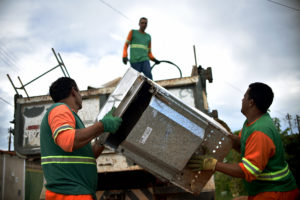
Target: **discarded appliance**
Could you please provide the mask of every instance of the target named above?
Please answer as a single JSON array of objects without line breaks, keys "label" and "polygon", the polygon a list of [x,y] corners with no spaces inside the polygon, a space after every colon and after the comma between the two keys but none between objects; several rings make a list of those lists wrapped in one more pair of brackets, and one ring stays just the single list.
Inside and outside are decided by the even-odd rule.
[{"label": "discarded appliance", "polygon": [[102,134],[99,139],[113,149],[121,153],[133,163],[138,165],[163,180],[167,180],[179,187],[193,194],[199,194],[212,175],[212,171],[204,171],[194,172],[185,166],[193,154],[201,155],[206,154],[212,155],[219,160],[223,160],[231,148],[232,144],[227,131],[217,122],[202,112],[183,103],[168,91],[130,67],[109,97],[96,119],[99,120],[114,106],[117,108],[113,115],[122,117],[123,121],[118,131],[114,134],[106,133]]}]

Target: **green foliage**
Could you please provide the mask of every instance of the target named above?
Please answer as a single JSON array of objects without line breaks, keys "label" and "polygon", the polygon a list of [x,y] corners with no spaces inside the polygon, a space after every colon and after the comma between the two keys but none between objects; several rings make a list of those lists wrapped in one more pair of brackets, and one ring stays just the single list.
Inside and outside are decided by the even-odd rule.
[{"label": "green foliage", "polygon": [[[236,197],[242,195],[247,194],[247,193],[244,188],[243,179],[237,178],[232,177],[224,174],[220,172],[216,172],[215,175],[215,182],[217,190],[216,192],[229,191],[232,197]],[[224,160],[224,162],[231,163],[236,163],[240,162],[240,154],[235,151],[236,150],[231,150]]]},{"label": "green foliage", "polygon": [[[244,187],[243,180],[239,178],[235,178],[224,174],[220,172],[216,172],[215,175],[216,193],[219,194],[224,191],[226,191],[232,196],[230,197],[235,197],[247,194],[247,193]],[[232,149],[226,157],[225,156],[224,162],[229,163],[239,163],[240,161],[240,154],[234,150]],[[232,133],[238,135],[239,131]]]},{"label": "green foliage", "polygon": [[298,186],[299,188],[300,182],[300,175],[299,171],[300,167],[300,153],[299,155],[300,149],[300,135],[298,134],[289,135],[287,134],[281,134],[281,136],[285,150],[285,155],[287,163],[288,162],[290,170],[291,170],[296,180]]},{"label": "green foliage", "polygon": [[[285,157],[287,162],[288,162],[290,170],[291,170],[295,178],[298,185],[299,187],[300,183],[300,174],[298,168],[299,170],[300,164],[300,153],[299,155],[300,149],[300,137],[299,133],[289,135],[290,128],[286,128],[286,129],[282,131],[280,128],[280,120],[277,118],[273,118],[273,120],[276,126],[277,127],[281,137],[285,151]],[[278,126],[276,125],[277,123],[278,125]]]},{"label": "green foliage", "polygon": [[279,118],[275,118],[277,117],[273,118],[273,121],[279,133],[280,131],[281,133],[281,127]]}]

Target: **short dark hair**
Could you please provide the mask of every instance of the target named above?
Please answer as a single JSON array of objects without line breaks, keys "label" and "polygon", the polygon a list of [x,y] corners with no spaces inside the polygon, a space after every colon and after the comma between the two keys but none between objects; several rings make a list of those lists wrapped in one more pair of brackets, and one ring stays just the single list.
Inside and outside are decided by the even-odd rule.
[{"label": "short dark hair", "polygon": [[253,99],[254,102],[256,106],[261,112],[266,113],[268,109],[271,105],[273,101],[274,95],[272,89],[267,85],[263,83],[257,82],[256,82],[249,85],[250,90],[249,91],[249,99]]},{"label": "short dark hair", "polygon": [[71,94],[72,88],[73,88],[78,91],[78,88],[76,83],[72,78],[66,77],[61,77],[51,84],[49,91],[51,97],[55,103],[61,101],[61,100],[66,98]]},{"label": "short dark hair", "polygon": [[141,20],[143,20],[143,19],[148,21],[149,20],[145,17],[141,17],[139,21],[140,24]]}]

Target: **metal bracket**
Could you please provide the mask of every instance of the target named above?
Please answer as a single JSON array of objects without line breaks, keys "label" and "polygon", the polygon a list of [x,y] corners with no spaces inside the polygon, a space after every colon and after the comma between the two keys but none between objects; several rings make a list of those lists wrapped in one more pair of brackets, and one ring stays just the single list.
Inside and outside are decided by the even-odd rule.
[{"label": "metal bracket", "polygon": [[52,48],[53,53],[58,63],[58,65],[57,65],[41,75],[32,80],[25,84],[23,84],[19,76],[18,77],[19,81],[21,85],[21,87],[16,87],[13,82],[8,73],[7,76],[13,87],[17,95],[19,95],[18,91],[19,89],[24,90],[24,91],[29,99],[29,96],[25,88],[25,86],[26,86],[40,78],[58,67],[60,67],[65,77],[70,77],[70,76],[66,67],[59,53],[57,55],[54,49]]}]

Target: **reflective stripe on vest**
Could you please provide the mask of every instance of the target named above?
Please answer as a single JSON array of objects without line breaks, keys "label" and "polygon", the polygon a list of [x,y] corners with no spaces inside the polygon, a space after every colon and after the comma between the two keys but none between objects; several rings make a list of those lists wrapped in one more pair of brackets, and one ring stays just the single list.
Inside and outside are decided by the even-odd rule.
[{"label": "reflective stripe on vest", "polygon": [[289,169],[287,164],[286,167],[284,169],[273,172],[265,173],[261,173],[262,171],[245,158],[244,159],[243,157],[242,162],[247,170],[252,174],[257,177],[257,180],[272,181],[280,180],[281,179],[285,177],[289,174]]},{"label": "reflective stripe on vest", "polygon": [[46,157],[41,157],[41,163],[42,165],[47,164],[51,164],[55,163],[60,164],[91,164],[96,165],[96,161],[94,157],[75,156],[44,156]]},{"label": "reflective stripe on vest", "polygon": [[242,158],[242,162],[247,170],[252,174],[257,177],[261,174],[262,170],[261,170],[258,168],[245,158]]},{"label": "reflective stripe on vest", "polygon": [[287,164],[286,167],[283,169],[275,172],[265,173],[261,173],[257,179],[260,180],[272,181],[279,180],[285,177],[289,174],[290,170],[289,172],[289,169]]},{"label": "reflective stripe on vest", "polygon": [[73,127],[67,124],[62,126],[61,126],[56,129],[53,134],[53,136],[54,140],[55,140],[59,132],[70,129],[73,129]]},{"label": "reflective stripe on vest", "polygon": [[147,51],[150,49],[145,45],[139,44],[131,44],[131,48],[138,48],[143,49]]}]

